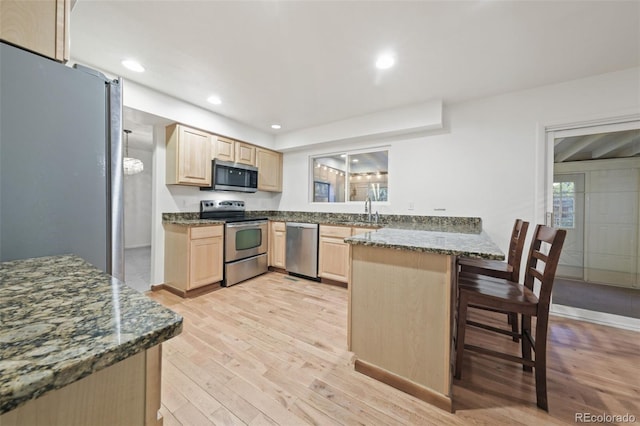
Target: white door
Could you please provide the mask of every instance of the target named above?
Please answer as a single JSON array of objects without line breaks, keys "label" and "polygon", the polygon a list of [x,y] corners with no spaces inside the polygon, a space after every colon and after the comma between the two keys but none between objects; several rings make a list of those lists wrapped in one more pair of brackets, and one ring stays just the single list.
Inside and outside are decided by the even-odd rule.
[{"label": "white door", "polygon": [[639,169],[613,170],[607,169],[590,171],[588,175],[589,179],[587,231],[587,238],[585,246],[585,281],[610,284],[628,287],[636,287],[636,277],[638,253],[638,189]]},{"label": "white door", "polygon": [[565,229],[567,233],[556,274],[561,277],[584,280],[584,258],[585,254],[584,247],[585,193],[585,173],[573,173],[571,174],[555,174],[553,186],[553,207],[554,227]]},{"label": "white door", "polygon": [[611,285],[639,288],[638,271],[640,260],[639,222],[640,158],[640,122],[635,118],[623,122],[590,126],[585,125],[568,128],[547,129],[548,152],[553,159],[553,185],[547,185],[547,212],[553,212],[554,226],[564,228],[568,231],[558,270],[558,276]]}]

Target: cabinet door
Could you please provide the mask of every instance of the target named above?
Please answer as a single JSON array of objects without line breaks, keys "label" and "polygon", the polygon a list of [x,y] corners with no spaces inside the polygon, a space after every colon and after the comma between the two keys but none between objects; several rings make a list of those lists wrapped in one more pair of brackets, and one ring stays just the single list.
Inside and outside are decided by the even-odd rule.
[{"label": "cabinet door", "polygon": [[282,153],[267,150],[260,148],[256,148],[256,165],[258,168],[258,190],[274,192],[282,192]]},{"label": "cabinet door", "polygon": [[250,144],[245,143],[237,141],[235,143],[235,162],[249,165],[254,166],[256,165],[256,147]]},{"label": "cabinet door", "polygon": [[209,237],[211,238],[192,239],[190,242],[190,254],[189,261],[190,265],[189,272],[189,290],[194,288],[221,281],[223,277],[223,237]]},{"label": "cabinet door", "polygon": [[270,248],[269,265],[275,267],[285,269],[286,267],[286,228],[284,222],[271,222]]},{"label": "cabinet door", "polygon": [[177,184],[197,186],[211,186],[211,137],[208,133],[193,129],[178,124],[174,124],[166,127],[166,137],[167,141],[166,154],[166,184]]},{"label": "cabinet door", "polygon": [[4,40],[45,56],[65,63],[69,58],[69,24],[70,0],[44,0],[36,1],[0,0],[0,39]]},{"label": "cabinet door", "polygon": [[319,257],[319,276],[341,282],[348,282],[349,274],[349,245],[343,241],[343,238],[320,236]]},{"label": "cabinet door", "polygon": [[183,183],[192,184],[202,186],[211,186],[211,166],[210,135],[200,131],[180,126],[179,131],[178,158],[178,182]]},{"label": "cabinet door", "polygon": [[235,141],[225,138],[221,137],[217,137],[215,141],[215,146],[214,157],[220,160],[225,161],[233,162],[235,159]]},{"label": "cabinet door", "polygon": [[319,232],[320,236],[319,247],[319,276],[341,282],[348,282],[349,276],[350,253],[348,244],[344,242],[344,239],[352,235],[352,231],[351,227],[321,225]]}]

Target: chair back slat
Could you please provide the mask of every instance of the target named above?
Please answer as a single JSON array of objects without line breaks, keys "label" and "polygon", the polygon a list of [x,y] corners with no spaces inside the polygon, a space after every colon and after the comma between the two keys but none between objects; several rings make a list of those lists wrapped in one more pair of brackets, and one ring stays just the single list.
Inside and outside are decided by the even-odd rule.
[{"label": "chair back slat", "polygon": [[[540,281],[539,306],[539,310],[544,309],[548,310],[552,288],[562,248],[566,235],[566,230],[553,228],[543,225],[537,225],[530,248],[528,259],[524,285],[533,291],[535,280]],[[542,243],[548,244],[548,254],[541,251]],[[542,261],[544,265],[539,265],[538,261]]]},{"label": "chair back slat", "polygon": [[528,229],[529,223],[520,219],[516,219],[512,232],[510,242],[508,253],[507,262],[513,269],[512,276],[512,281],[519,281],[520,273],[521,260],[524,249],[524,246]]},{"label": "chair back slat", "polygon": [[530,273],[533,277],[539,281],[542,281],[543,277],[543,274],[539,271],[538,270],[533,268],[529,268],[529,275]]}]

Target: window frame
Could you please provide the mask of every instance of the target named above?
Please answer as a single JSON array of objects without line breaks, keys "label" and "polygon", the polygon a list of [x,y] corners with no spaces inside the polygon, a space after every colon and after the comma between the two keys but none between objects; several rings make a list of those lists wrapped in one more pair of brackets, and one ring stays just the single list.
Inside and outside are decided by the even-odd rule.
[{"label": "window frame", "polygon": [[359,205],[364,201],[351,201],[347,199],[350,187],[350,180],[348,179],[350,168],[349,162],[345,160],[347,168],[345,175],[345,201],[340,202],[320,201],[314,201],[314,187],[315,183],[314,176],[314,160],[318,158],[340,155],[345,154],[347,159],[352,155],[364,154],[383,151],[387,152],[387,201],[371,201],[373,205],[383,206],[391,204],[391,182],[392,182],[390,170],[392,148],[388,145],[380,146],[355,149],[323,152],[319,152],[309,155],[308,160],[308,172],[308,203],[314,205]]}]

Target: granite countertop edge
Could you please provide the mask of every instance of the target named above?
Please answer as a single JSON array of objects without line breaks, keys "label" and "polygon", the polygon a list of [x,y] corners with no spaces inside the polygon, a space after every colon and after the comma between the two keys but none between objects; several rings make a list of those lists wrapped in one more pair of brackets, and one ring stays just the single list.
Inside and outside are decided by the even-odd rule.
[{"label": "granite countertop edge", "polygon": [[408,251],[460,256],[491,260],[504,260],[505,256],[497,245],[483,231],[479,234],[468,234],[460,233],[385,228],[381,230],[352,236],[343,240],[348,244]]},{"label": "granite countertop edge", "polygon": [[[442,232],[453,232],[473,234],[479,234],[483,231],[481,218],[472,217],[424,216],[390,215],[380,215],[380,220],[376,222],[368,221],[366,214],[311,212],[281,211],[246,211],[246,217],[265,218],[272,221],[310,223],[316,223],[321,225],[344,226],[367,228],[374,230],[387,228],[437,231]],[[182,212],[180,213],[162,213],[162,220],[163,224],[192,227],[219,225],[225,221],[208,219],[199,219],[199,212]]]},{"label": "granite countertop edge", "polygon": [[[53,390],[59,389],[159,344],[179,334],[182,330],[182,317],[99,270],[75,255],[60,255],[6,262],[0,264],[3,284],[0,288],[0,317],[2,321],[0,328],[0,415],[10,411]],[[81,303],[84,293],[69,295],[75,299],[69,307],[58,303],[60,295],[55,293],[49,294],[43,285],[64,285],[67,274],[71,293],[79,285],[87,285],[89,297],[84,307]],[[121,333],[112,334],[119,325],[101,328],[105,321],[109,324],[115,319],[94,314],[91,305],[99,304],[97,311],[109,309],[114,297],[123,312],[113,312],[119,315],[115,321],[123,321]],[[36,326],[49,327],[52,332],[25,338],[15,337]],[[146,309],[151,317],[138,323],[136,319]],[[96,326],[95,337],[90,336],[92,326]],[[34,294],[25,295],[34,291],[40,293],[33,301]],[[67,330],[76,326],[76,332]],[[50,356],[52,360],[44,362]]]}]

